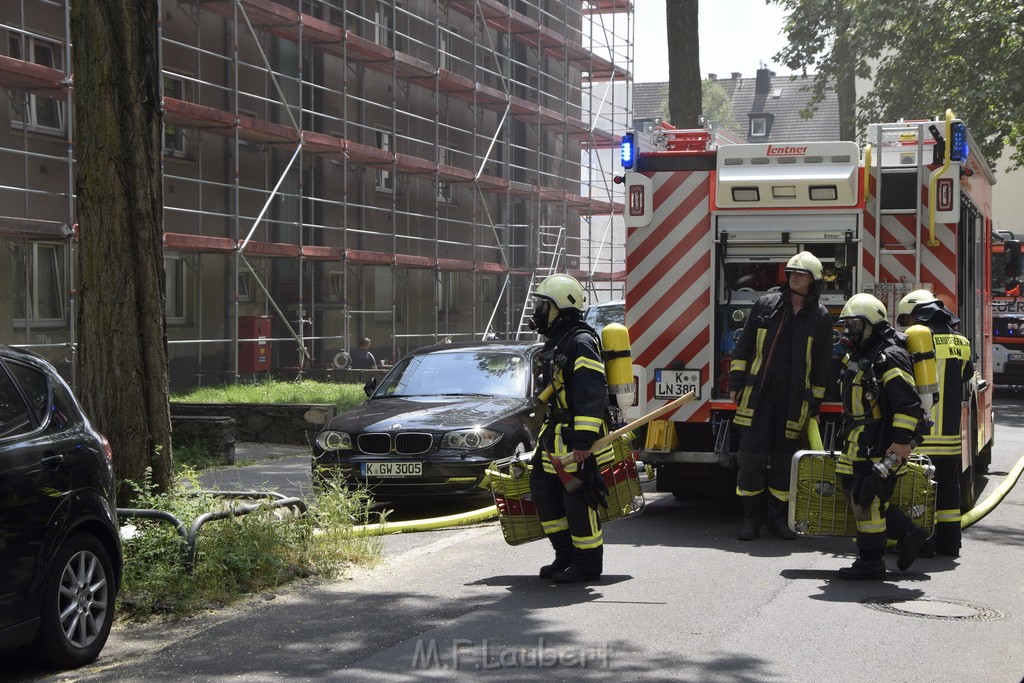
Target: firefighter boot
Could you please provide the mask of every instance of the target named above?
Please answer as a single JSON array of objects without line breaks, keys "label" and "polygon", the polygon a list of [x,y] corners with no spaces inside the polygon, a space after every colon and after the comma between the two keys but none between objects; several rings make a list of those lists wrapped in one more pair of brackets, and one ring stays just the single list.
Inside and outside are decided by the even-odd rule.
[{"label": "firefighter boot", "polygon": [[769,499],[769,507],[768,530],[770,534],[782,540],[795,540],[796,534],[788,527],[788,503],[771,496]]},{"label": "firefighter boot", "polygon": [[862,550],[858,558],[851,567],[840,568],[838,575],[840,579],[851,580],[880,580],[885,578],[886,569],[883,557],[884,551],[868,551]]},{"label": "firefighter boot", "polygon": [[743,541],[752,541],[758,537],[760,520],[763,513],[763,494],[759,494],[752,496],[746,496],[742,497],[742,501],[744,513],[742,524],[737,534],[737,539]]},{"label": "firefighter boot", "polygon": [[566,530],[549,535],[549,538],[555,551],[555,561],[540,568],[539,577],[543,579],[550,579],[557,573],[569,568],[573,554],[573,549],[570,532]]},{"label": "firefighter boot", "polygon": [[603,567],[603,545],[592,549],[575,549],[570,566],[563,571],[555,572],[552,578],[553,582],[561,584],[574,583],[588,583],[600,581]]},{"label": "firefighter boot", "polygon": [[905,571],[910,568],[914,561],[918,556],[922,545],[927,538],[927,532],[920,527],[914,525],[906,535],[899,543],[899,555],[897,561],[897,566],[900,571]]}]

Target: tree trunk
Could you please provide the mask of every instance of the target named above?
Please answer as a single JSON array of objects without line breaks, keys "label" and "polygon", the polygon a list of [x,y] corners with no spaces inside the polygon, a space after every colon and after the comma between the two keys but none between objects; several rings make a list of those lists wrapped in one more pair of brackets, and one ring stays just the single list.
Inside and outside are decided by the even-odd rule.
[{"label": "tree trunk", "polygon": [[700,116],[702,112],[701,81],[699,58],[698,15],[698,0],[665,0],[667,26],[669,73],[669,108],[670,122],[678,128],[701,128]]},{"label": "tree trunk", "polygon": [[121,503],[131,497],[124,480],[142,481],[150,467],[153,481],[161,490],[171,483],[171,463],[162,230],[161,113],[159,97],[158,0],[73,0],[72,23],[77,214],[80,233],[78,318],[80,395],[87,414],[111,443]]}]

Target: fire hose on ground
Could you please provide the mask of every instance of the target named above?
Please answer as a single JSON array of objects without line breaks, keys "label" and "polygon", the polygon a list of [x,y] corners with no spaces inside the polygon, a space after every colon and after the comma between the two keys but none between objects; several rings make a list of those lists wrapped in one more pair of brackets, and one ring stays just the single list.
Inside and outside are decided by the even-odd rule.
[{"label": "fire hose on ground", "polygon": [[[493,504],[485,508],[458,514],[426,519],[361,525],[353,527],[353,535],[402,533],[435,530],[458,526],[476,524],[498,516],[498,510]],[[694,392],[689,393],[639,418],[595,441],[593,450],[600,450],[616,439],[679,407],[695,398]],[[550,396],[551,392],[549,386],[541,395],[542,401]]]}]

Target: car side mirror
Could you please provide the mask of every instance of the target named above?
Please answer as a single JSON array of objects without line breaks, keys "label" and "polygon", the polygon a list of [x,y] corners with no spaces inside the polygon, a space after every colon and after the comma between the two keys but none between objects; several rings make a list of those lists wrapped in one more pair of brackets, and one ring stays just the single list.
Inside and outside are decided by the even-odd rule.
[{"label": "car side mirror", "polygon": [[1004,267],[1006,276],[1011,279],[1019,278],[1021,274],[1021,248],[1020,241],[1013,239],[1004,241]]},{"label": "car side mirror", "polygon": [[364,384],[363,389],[367,397],[370,397],[379,384],[377,378],[372,378]]}]

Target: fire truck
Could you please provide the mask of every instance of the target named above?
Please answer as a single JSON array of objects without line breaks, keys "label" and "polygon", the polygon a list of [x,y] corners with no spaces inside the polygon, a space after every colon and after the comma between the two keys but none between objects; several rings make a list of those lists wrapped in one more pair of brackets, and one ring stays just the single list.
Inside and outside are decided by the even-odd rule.
[{"label": "fire truck", "polygon": [[[974,504],[973,478],[990,457],[993,435],[992,393],[991,188],[996,180],[964,123],[948,111],[944,118],[869,125],[864,148],[853,141],[715,145],[703,130],[657,130],[648,142],[626,135],[623,142],[624,219],[627,226],[625,320],[630,332],[637,399],[625,416],[635,419],[692,390],[698,398],[646,429],[641,458],[656,469],[657,489],[682,498],[696,492],[733,489],[739,429],[732,426],[736,406],[727,397],[730,357],[754,301],[783,284],[785,263],[798,251],[812,251],[824,265],[822,303],[837,317],[845,301],[856,292],[871,292],[885,304],[892,319],[902,295],[916,289],[931,289],[962,321],[958,330],[972,342],[976,372],[963,405],[963,506],[968,509]],[[840,448],[842,407],[839,399],[840,333],[834,329],[834,353],[820,427],[826,449]]]},{"label": "fire truck", "polygon": [[993,335],[992,339],[993,377],[996,384],[1019,386],[1024,384],[1024,299],[1020,278],[1020,242],[1012,231],[997,230],[992,248]]}]

